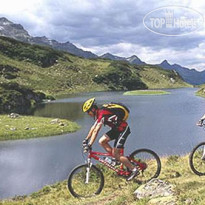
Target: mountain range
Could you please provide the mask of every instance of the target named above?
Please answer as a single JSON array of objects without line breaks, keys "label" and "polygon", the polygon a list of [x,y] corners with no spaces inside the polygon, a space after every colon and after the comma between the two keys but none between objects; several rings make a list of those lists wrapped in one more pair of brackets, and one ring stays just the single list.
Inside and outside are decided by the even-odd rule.
[{"label": "mountain range", "polygon": [[200,72],[194,69],[190,69],[177,64],[172,64],[172,65],[166,60],[157,65],[164,69],[169,70],[174,70],[180,74],[184,80],[186,82],[193,85],[197,85],[205,83],[205,70]]},{"label": "mountain range", "polygon": [[[28,43],[48,46],[58,50],[62,50],[70,53],[80,57],[89,58],[101,58],[108,59],[116,61],[124,61],[137,65],[145,65],[147,64],[139,59],[136,55],[132,55],[132,56],[127,58],[125,57],[121,57],[108,53],[102,54],[104,55],[99,56],[89,51],[85,51],[77,47],[73,44],[68,41],[64,43],[59,42],[55,40],[48,39],[46,36],[38,37],[34,37],[30,35],[29,34],[23,27],[22,25],[13,23],[4,17],[0,18],[0,36],[4,36],[8,37]],[[185,81],[185,82],[189,83],[193,85],[197,85],[205,83],[205,71],[200,72],[194,69],[190,69],[177,64],[172,64],[174,65],[169,64],[167,60],[165,60],[161,63],[156,65],[161,67],[166,70],[174,70],[180,74],[181,76]]]},{"label": "mountain range", "polygon": [[[13,23],[4,17],[3,17],[1,18],[0,19],[0,35],[16,39],[26,43],[42,45],[49,46],[53,48],[58,50],[62,50],[78,56],[80,57],[89,58],[98,58],[99,56],[89,51],[85,51],[77,47],[73,44],[68,41],[64,43],[61,43],[55,40],[48,39],[46,36],[38,37],[33,37],[24,29],[22,25]],[[144,65],[145,63],[140,60],[136,55],[134,55],[128,58],[115,56],[109,53],[103,54],[105,55],[100,56],[100,58],[104,58],[112,60],[118,60],[127,61],[131,63],[131,64]]]}]

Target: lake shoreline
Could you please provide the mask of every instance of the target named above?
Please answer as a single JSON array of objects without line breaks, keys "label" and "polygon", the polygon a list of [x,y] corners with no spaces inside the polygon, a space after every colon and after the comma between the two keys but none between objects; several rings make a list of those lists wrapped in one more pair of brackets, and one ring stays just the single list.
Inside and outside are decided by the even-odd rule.
[{"label": "lake shoreline", "polygon": [[199,88],[198,91],[196,91],[195,95],[200,97],[205,98],[205,88]]}]

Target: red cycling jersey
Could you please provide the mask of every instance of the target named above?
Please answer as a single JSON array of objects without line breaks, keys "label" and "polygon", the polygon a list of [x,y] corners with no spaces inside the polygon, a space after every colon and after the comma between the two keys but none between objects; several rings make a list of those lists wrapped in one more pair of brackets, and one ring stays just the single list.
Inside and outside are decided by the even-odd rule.
[{"label": "red cycling jersey", "polygon": [[124,121],[120,120],[116,114],[111,111],[107,109],[105,109],[101,108],[103,109],[98,109],[96,115],[97,120],[95,121],[98,123],[103,123],[103,124],[108,126],[112,128],[115,128],[120,132],[124,131],[127,126],[128,125],[126,121]]}]

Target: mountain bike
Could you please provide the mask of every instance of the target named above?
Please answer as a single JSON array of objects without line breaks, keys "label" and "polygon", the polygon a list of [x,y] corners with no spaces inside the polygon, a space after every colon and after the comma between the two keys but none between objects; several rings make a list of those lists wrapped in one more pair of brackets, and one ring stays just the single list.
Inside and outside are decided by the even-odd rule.
[{"label": "mountain bike", "polygon": [[[68,188],[71,194],[75,197],[85,197],[83,198],[94,196],[100,194],[104,186],[104,176],[98,165],[94,165],[91,161],[91,159],[94,159],[102,164],[102,165],[107,167],[113,171],[119,176],[127,178],[131,175],[131,171],[118,161],[109,153],[96,152],[91,150],[87,154],[86,159],[86,163],[78,166],[73,169],[70,174],[68,178]],[[159,157],[156,153],[151,150],[147,149],[138,149],[133,152],[129,155],[127,157],[131,163],[139,169],[139,175],[136,177],[138,181],[145,182],[158,177],[160,173],[161,169],[161,162]],[[124,149],[119,150],[121,155],[124,155]]]},{"label": "mountain bike", "polygon": [[[203,142],[199,143],[197,146],[196,145],[193,149],[190,154],[189,159],[189,164],[191,169],[196,175],[201,176],[205,175],[205,142]],[[205,129],[205,124],[202,124],[203,129]]]}]

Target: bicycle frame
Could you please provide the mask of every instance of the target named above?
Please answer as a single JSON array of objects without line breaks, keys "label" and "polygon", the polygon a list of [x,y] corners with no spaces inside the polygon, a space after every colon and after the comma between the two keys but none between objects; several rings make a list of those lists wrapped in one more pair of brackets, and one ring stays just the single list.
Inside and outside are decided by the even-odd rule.
[{"label": "bicycle frame", "polygon": [[[131,171],[126,170],[125,171],[124,166],[121,162],[120,168],[117,168],[107,162],[103,159],[98,156],[111,157],[113,157],[114,156],[110,153],[106,153],[98,152],[90,150],[89,154],[88,155],[88,164],[90,164],[91,158],[92,158],[98,161],[109,168],[110,169],[111,169],[117,173],[118,175],[123,176],[129,176],[131,172]],[[132,159],[128,156],[127,157],[128,159],[132,161],[136,164],[137,164],[138,168],[143,171],[144,170],[148,167],[147,166],[145,163],[142,163],[136,160]],[[120,149],[120,155],[124,156],[124,149],[122,149],[124,148]]]}]

